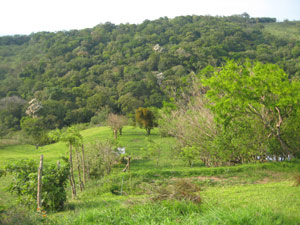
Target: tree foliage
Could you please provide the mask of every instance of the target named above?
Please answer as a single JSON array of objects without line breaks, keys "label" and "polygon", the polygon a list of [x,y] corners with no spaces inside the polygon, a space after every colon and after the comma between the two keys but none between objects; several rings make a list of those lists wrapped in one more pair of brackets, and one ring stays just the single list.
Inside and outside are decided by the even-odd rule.
[{"label": "tree foliage", "polygon": [[146,129],[148,135],[150,135],[151,129],[153,129],[156,124],[155,121],[155,117],[153,112],[146,108],[141,108],[141,107],[136,110],[136,121],[138,125],[142,128]]},{"label": "tree foliage", "polygon": [[255,63],[246,62],[245,64],[229,61],[223,67],[210,78],[203,80],[204,84],[209,87],[206,95],[212,103],[210,107],[216,116],[218,123],[223,124],[226,130],[230,125],[241,126],[247,126],[244,124],[260,123],[263,125],[259,126],[262,131],[263,139],[274,138],[276,139],[281,148],[281,154],[285,156],[297,154],[299,148],[294,144],[295,140],[286,135],[289,129],[285,124],[294,119],[299,114],[300,90],[300,83],[296,80],[289,80],[288,75],[276,65],[271,64]]},{"label": "tree foliage", "polygon": [[[131,24],[116,25],[109,23],[101,24],[89,29],[55,32],[40,32],[25,36],[0,37],[0,99],[10,98],[14,96],[29,101],[34,98],[41,102],[43,108],[39,111],[39,115],[48,129],[60,128],[74,124],[90,122],[91,118],[101,114],[102,108],[108,108],[110,113],[127,115],[134,114],[137,107],[161,107],[163,101],[169,100],[169,91],[175,89],[179,90],[182,86],[186,86],[185,79],[189,77],[191,73],[198,73],[209,64],[217,68],[225,61],[224,57],[232,59],[243,59],[247,58],[280,65],[290,77],[299,77],[299,39],[286,36],[277,36],[278,31],[287,25],[295,27],[299,26],[299,22],[275,23],[275,18],[254,18],[243,14],[226,17],[198,16],[182,16],[171,19],[165,17],[152,21],[145,21],[139,25]],[[20,122],[25,110],[11,114],[0,108],[0,124],[3,129],[11,131],[20,129]]]},{"label": "tree foliage", "polygon": [[[22,204],[34,209],[36,209],[37,183],[38,164],[33,160],[22,160],[16,163],[6,166],[7,173],[13,174],[14,178],[9,188],[10,192],[17,195],[19,200]],[[64,206],[67,199],[66,189],[66,185],[69,177],[69,165],[67,164],[59,167],[55,165],[45,165],[43,169],[43,174],[42,178],[43,186],[41,195],[42,197],[42,203],[43,209],[48,210],[62,210]]]},{"label": "tree foliage", "polygon": [[95,178],[100,177],[105,175],[109,175],[111,171],[113,166],[117,161],[119,159],[119,155],[118,155],[114,144],[115,144],[112,140],[106,139],[107,140],[98,141],[89,144],[86,149],[87,160],[89,165],[90,175],[91,177]]},{"label": "tree foliage", "polygon": [[[215,69],[215,73],[208,69],[199,74],[202,79],[195,79],[189,90],[185,90],[173,103],[164,107],[161,114],[160,126],[164,133],[174,136],[178,140],[181,156],[191,163],[197,156],[208,166],[218,166],[224,164],[240,163],[263,160],[269,157],[279,159],[294,157],[299,157],[300,124],[299,117],[300,86],[298,80],[289,78],[287,74],[276,65],[247,61],[243,63],[230,60],[223,66]],[[174,109],[169,110],[169,105]]]}]

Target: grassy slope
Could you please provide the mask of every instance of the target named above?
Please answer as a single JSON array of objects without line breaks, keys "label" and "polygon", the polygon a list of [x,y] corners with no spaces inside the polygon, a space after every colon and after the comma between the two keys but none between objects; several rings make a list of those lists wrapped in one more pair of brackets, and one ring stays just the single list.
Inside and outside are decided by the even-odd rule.
[{"label": "grassy slope", "polygon": [[286,22],[275,23],[271,23],[265,24],[265,30],[270,33],[278,37],[285,39],[296,40],[300,40],[300,22],[298,21],[296,22],[290,22],[286,23]]},{"label": "grassy slope", "polygon": [[[111,176],[101,180],[91,181],[85,191],[79,195],[78,199],[69,202],[68,207],[64,212],[49,214],[44,223],[55,224],[300,224],[300,188],[293,185],[293,176],[300,168],[299,163],[274,163],[242,165],[233,167],[207,168],[196,166],[190,169],[182,160],[175,158],[172,148],[173,138],[160,138],[158,131],[154,130],[150,138],[161,143],[163,151],[158,168],[156,162],[147,157],[147,151],[142,149],[147,146],[145,131],[131,127],[125,127],[123,136],[119,137],[119,145],[126,147],[126,151],[133,156],[131,173],[124,174],[121,167],[116,167]],[[155,192],[148,193],[153,187],[172,183],[179,179],[184,179],[199,185],[201,190],[202,205],[172,200],[172,201],[153,202],[150,198]],[[20,158],[33,158],[37,160],[42,152],[47,163],[54,162],[69,149],[64,143],[57,143],[52,145],[41,147],[38,151],[32,146],[8,146],[0,149],[0,168]],[[81,132],[84,137],[85,143],[112,136],[111,129],[104,127],[92,128]],[[3,189],[9,182],[9,177],[1,178],[0,193],[0,204],[9,201],[10,197]],[[122,182],[125,196],[115,195],[110,192],[112,187],[120,189]],[[34,217],[30,223],[34,224],[38,222]]]}]

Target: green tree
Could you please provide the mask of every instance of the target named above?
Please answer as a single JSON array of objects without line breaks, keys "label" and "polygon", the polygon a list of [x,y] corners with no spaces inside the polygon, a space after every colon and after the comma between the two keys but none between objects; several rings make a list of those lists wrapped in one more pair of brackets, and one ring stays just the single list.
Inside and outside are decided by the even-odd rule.
[{"label": "green tree", "polygon": [[255,120],[260,122],[264,131],[265,139],[272,137],[276,139],[281,148],[282,156],[295,155],[296,149],[291,147],[294,140],[285,134],[288,128],[284,125],[299,113],[300,93],[300,83],[295,80],[289,80],[288,75],[276,65],[270,64],[265,64],[257,62],[253,64],[249,62],[241,63],[232,61],[228,61],[225,65],[217,70],[212,77],[203,80],[204,85],[209,88],[206,95],[210,99],[211,103],[210,107],[217,119],[217,121],[223,125],[225,129],[234,123],[239,126],[244,126],[245,123],[251,123]]},{"label": "green tree", "polygon": [[142,128],[146,129],[148,135],[150,135],[151,129],[153,129],[156,124],[155,121],[155,117],[152,111],[148,110],[150,109],[139,107],[136,111],[136,121],[140,128]]},{"label": "green tree", "polygon": [[76,187],[73,170],[73,151],[72,147],[75,146],[80,146],[82,143],[83,139],[81,135],[78,130],[74,127],[69,127],[66,131],[62,133],[58,130],[55,130],[49,133],[50,138],[56,141],[60,140],[61,141],[66,142],[69,146],[69,155],[70,175],[70,181],[72,192],[72,198],[75,198],[76,196]]},{"label": "green tree", "polygon": [[25,133],[26,134],[31,137],[33,143],[36,147],[37,150],[38,148],[38,146],[43,144],[48,143],[47,138],[47,132],[45,128],[44,122],[43,122],[42,118],[35,118],[23,117],[21,121],[21,127],[22,129]]},{"label": "green tree", "polygon": [[[37,184],[37,180],[38,164],[33,160],[21,160],[13,164],[6,165],[6,172],[12,174],[14,178],[12,182],[9,187],[9,191],[16,194],[20,203],[30,207],[36,209]],[[67,197],[66,188],[69,175],[69,164],[59,166],[51,164],[53,165],[45,165],[43,169],[43,176],[42,201],[42,205],[43,209],[50,210],[61,210],[64,208]]]}]

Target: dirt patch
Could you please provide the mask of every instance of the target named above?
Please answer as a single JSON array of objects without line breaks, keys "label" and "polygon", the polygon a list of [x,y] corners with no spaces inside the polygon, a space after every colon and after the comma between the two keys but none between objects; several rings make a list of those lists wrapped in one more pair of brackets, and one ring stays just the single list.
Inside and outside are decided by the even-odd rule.
[{"label": "dirt patch", "polygon": [[190,177],[193,179],[201,180],[202,181],[206,180],[221,181],[226,180],[224,178],[214,177],[216,176],[207,177],[203,176],[199,176],[197,177]]},{"label": "dirt patch", "polygon": [[271,182],[272,180],[269,178],[264,178],[261,180],[259,180],[254,183],[262,184],[266,184]]},{"label": "dirt patch", "polygon": [[226,180],[226,179],[213,176],[197,176],[197,177],[181,178],[172,178],[172,180],[195,180],[204,181],[208,180],[217,181],[222,181]]}]

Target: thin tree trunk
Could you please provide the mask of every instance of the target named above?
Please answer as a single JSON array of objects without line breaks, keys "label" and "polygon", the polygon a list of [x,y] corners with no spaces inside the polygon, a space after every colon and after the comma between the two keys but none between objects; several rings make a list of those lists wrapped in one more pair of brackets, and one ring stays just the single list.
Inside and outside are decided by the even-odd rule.
[{"label": "thin tree trunk", "polygon": [[43,162],[43,155],[41,155],[40,158],[40,164],[38,170],[38,180],[37,195],[37,209],[40,210],[42,206],[41,200],[42,186],[42,178]]},{"label": "thin tree trunk", "polygon": [[83,179],[84,185],[86,182],[86,177],[85,162],[84,147],[83,143],[82,146],[82,165]]},{"label": "thin tree trunk", "polygon": [[76,151],[77,166],[78,171],[78,175],[80,187],[80,191],[82,192],[84,188],[84,185],[81,178],[81,175],[80,162],[78,151],[77,147],[75,151]]},{"label": "thin tree trunk", "polygon": [[69,160],[70,164],[70,181],[72,192],[72,198],[74,199],[76,196],[76,186],[73,172],[73,168],[72,153],[72,144],[70,144],[70,154],[69,152],[70,156]]},{"label": "thin tree trunk", "polygon": [[275,135],[281,146],[284,152],[284,156],[286,157],[290,155],[292,156],[292,154],[291,154],[289,145],[281,138],[281,127],[283,120],[280,109],[277,107],[275,107],[275,108],[278,113],[278,121],[276,125],[277,130],[276,135]]},{"label": "thin tree trunk", "polygon": [[117,129],[112,130],[114,131],[114,138],[117,139],[118,131]]}]

